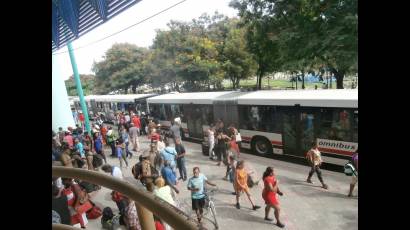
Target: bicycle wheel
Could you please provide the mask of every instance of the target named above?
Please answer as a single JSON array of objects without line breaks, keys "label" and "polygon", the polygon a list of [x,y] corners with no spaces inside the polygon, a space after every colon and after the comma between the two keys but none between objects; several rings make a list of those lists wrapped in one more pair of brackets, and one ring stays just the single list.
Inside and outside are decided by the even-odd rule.
[{"label": "bicycle wheel", "polygon": [[213,202],[211,200],[209,203],[209,208],[210,212],[213,217],[215,228],[216,229],[218,229],[219,228],[216,216],[216,210]]}]

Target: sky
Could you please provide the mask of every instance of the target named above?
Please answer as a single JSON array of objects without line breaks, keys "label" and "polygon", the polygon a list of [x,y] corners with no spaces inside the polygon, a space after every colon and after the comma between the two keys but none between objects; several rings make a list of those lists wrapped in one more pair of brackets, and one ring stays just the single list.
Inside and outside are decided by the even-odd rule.
[{"label": "sky", "polygon": [[[229,6],[230,0],[188,0],[144,22],[116,35],[99,42],[77,50],[76,48],[92,43],[140,21],[169,7],[182,0],[143,0],[124,11],[107,22],[101,25],[74,41],[72,43],[79,73],[82,74],[92,74],[92,65],[94,61],[101,61],[104,54],[113,44],[127,42],[142,47],[149,47],[155,37],[156,29],[167,29],[167,24],[170,20],[185,21],[190,21],[204,13],[211,15],[216,11],[229,17],[233,17],[237,16],[237,11]],[[54,56],[58,70],[64,80],[68,79],[73,73],[66,45],[53,53],[61,53]]]}]

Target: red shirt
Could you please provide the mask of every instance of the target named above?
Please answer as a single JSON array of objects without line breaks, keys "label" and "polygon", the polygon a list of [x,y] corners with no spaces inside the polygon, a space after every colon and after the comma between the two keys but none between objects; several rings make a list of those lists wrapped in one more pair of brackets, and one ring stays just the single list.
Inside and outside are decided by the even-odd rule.
[{"label": "red shirt", "polygon": [[161,222],[159,221],[155,221],[155,224],[156,230],[165,230],[165,229]]},{"label": "red shirt", "polygon": [[343,120],[344,121],[348,119],[348,113],[344,111],[340,112],[340,120]]},{"label": "red shirt", "polygon": [[132,121],[135,127],[140,128],[141,128],[140,118],[136,116],[135,115],[132,119]]},{"label": "red shirt", "polygon": [[151,140],[154,141],[159,141],[159,139],[160,135],[157,133],[153,133],[151,136]]},{"label": "red shirt", "polygon": [[70,149],[73,148],[74,144],[74,140],[72,135],[69,135],[65,136],[63,140],[68,143],[68,145]]},{"label": "red shirt", "polygon": [[263,180],[264,182],[264,190],[263,188],[262,196],[265,201],[265,203],[270,204],[278,204],[278,200],[276,194],[268,189],[270,183],[273,187],[275,186],[277,182],[275,177],[273,176],[268,176]]},{"label": "red shirt", "polygon": [[80,114],[79,116],[79,120],[82,121],[86,120],[85,119],[83,114]]}]

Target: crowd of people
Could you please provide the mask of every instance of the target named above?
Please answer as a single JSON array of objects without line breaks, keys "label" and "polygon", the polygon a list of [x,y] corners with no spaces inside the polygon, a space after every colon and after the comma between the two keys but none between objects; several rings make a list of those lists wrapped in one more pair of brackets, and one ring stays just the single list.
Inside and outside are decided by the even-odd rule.
[{"label": "crowd of people", "polygon": [[[101,170],[123,181],[123,170],[130,170],[135,179],[141,182],[149,192],[176,207],[180,208],[177,197],[180,192],[177,184],[187,181],[187,189],[191,192],[192,208],[196,213],[198,222],[202,221],[203,210],[205,203],[205,184],[216,186],[196,167],[192,168],[193,177],[188,177],[186,163],[186,149],[181,140],[181,126],[179,122],[173,121],[167,135],[161,133],[159,125],[152,119],[145,115],[141,116],[131,113],[119,113],[117,116],[118,132],[114,131],[112,126],[104,124],[94,124],[90,133],[84,131],[84,127],[78,125],[74,128],[68,127],[66,131],[61,127],[57,133],[53,132],[53,165],[77,168],[88,170]],[[123,225],[130,229],[141,229],[138,218],[135,202],[119,192],[112,190],[111,197],[120,212],[116,215],[110,207],[99,208],[92,202],[88,193],[100,189],[98,186],[69,178],[53,178],[53,216],[56,216],[56,222],[73,225],[78,223],[84,229],[88,223],[87,219],[101,217],[101,224],[104,229],[115,229],[116,226]],[[242,194],[246,195],[253,210],[262,208],[255,203],[250,193],[250,188],[259,182],[249,164],[241,159],[239,146],[241,139],[240,134],[233,124],[226,128],[222,120],[217,120],[215,125],[211,125],[208,131],[209,157],[212,161],[216,161],[216,166],[226,165],[226,172],[223,179],[232,183],[232,194],[236,196],[235,208],[240,209],[240,198]],[[262,177],[264,187],[261,195],[265,203],[265,221],[273,221],[269,216],[270,209],[273,208],[277,226],[282,228],[286,226],[280,221],[280,206],[277,197],[283,195],[275,176],[273,167],[267,167]],[[324,189],[329,189],[322,177],[320,169],[322,162],[321,155],[315,142],[307,153],[306,158],[311,168],[307,179],[307,183],[312,183],[312,177],[315,172]],[[108,164],[104,149],[105,146],[111,150],[111,157],[119,159],[119,166]],[[156,229],[171,229],[171,227],[154,215]],[[149,149],[142,149],[140,143],[140,137],[145,135],[150,142]],[[355,171],[350,187],[349,196],[352,196],[354,187],[357,182],[357,171]],[[129,168],[129,162],[134,156],[138,156],[138,163]],[[356,153],[352,161],[355,169],[358,170],[358,153]]]}]

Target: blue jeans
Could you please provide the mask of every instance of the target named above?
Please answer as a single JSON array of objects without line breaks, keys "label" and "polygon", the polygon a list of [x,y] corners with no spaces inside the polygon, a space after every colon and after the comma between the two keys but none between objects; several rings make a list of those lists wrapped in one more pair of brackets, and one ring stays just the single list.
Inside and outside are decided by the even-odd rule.
[{"label": "blue jeans", "polygon": [[184,180],[188,179],[187,178],[187,173],[185,163],[185,159],[183,156],[182,158],[178,158],[177,161],[177,166],[179,170],[180,177]]},{"label": "blue jeans", "polygon": [[126,144],[125,150],[126,152],[126,157],[131,156],[132,158],[132,152],[130,152],[128,146],[129,146],[129,142],[124,143]]}]

